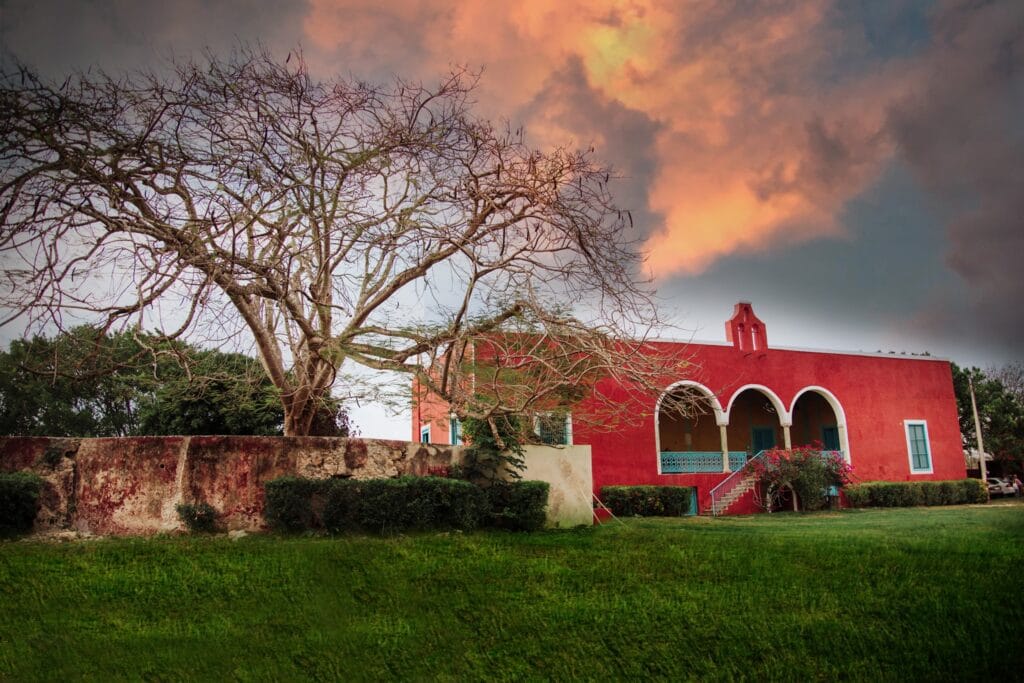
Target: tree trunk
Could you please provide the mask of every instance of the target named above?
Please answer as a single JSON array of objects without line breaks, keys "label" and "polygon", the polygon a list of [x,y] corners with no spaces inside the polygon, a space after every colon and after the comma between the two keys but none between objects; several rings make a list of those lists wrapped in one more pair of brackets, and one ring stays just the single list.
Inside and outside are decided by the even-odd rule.
[{"label": "tree trunk", "polygon": [[302,407],[297,409],[292,405],[285,404],[285,411],[284,428],[283,432],[285,436],[308,436],[316,413],[316,401],[307,400],[303,403]]}]

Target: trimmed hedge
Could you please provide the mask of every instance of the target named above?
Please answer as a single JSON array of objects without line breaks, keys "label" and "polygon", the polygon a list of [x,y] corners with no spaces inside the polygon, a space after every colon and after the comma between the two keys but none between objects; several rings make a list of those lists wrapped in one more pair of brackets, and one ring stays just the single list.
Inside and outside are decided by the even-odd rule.
[{"label": "trimmed hedge", "polygon": [[386,534],[410,530],[441,529],[469,530],[488,525],[520,530],[532,530],[544,526],[549,484],[542,482],[499,483],[486,491],[467,481],[427,476],[368,480],[338,479],[317,480],[283,477],[267,483],[264,515],[269,525],[277,531],[294,532],[323,529],[333,534],[355,531]]},{"label": "trimmed hedge", "polygon": [[406,530],[429,529],[454,529],[469,530],[479,527],[486,513],[487,501],[483,491],[469,482],[435,477],[401,477],[396,479],[356,480],[334,480],[328,488],[323,514],[323,525],[329,532],[362,531],[386,534]]},{"label": "trimmed hedge", "polygon": [[43,483],[42,479],[36,475],[28,472],[0,473],[0,536],[8,536],[31,532],[39,506],[39,498]]},{"label": "trimmed hedge", "polygon": [[849,486],[844,489],[848,504],[852,507],[895,507],[951,505],[987,502],[988,497],[986,484],[979,479],[965,479],[963,480],[911,482],[870,482]]},{"label": "trimmed hedge", "polygon": [[315,496],[322,500],[327,489],[335,480],[315,480],[289,476],[268,481],[265,485],[265,497],[264,516],[270,526],[276,530],[286,532],[296,532],[323,527],[321,515],[314,515],[313,506]]},{"label": "trimmed hedge", "polygon": [[693,491],[691,487],[668,486],[605,486],[600,489],[600,496],[603,503],[617,516],[685,516],[690,509]]},{"label": "trimmed hedge", "polygon": [[496,481],[486,491],[489,504],[490,521],[495,527],[520,531],[533,531],[542,528],[546,520],[546,509],[550,487],[547,482],[537,481],[524,481],[512,482]]}]

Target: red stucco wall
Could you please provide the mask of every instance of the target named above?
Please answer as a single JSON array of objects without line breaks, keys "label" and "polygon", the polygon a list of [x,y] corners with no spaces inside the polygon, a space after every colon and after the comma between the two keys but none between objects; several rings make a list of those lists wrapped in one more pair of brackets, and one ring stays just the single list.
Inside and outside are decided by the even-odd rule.
[{"label": "red stucco wall", "polygon": [[[771,349],[748,353],[732,346],[691,344],[687,348],[693,359],[693,374],[678,379],[697,381],[712,391],[725,411],[731,399],[748,383],[765,386],[780,399],[786,411],[791,411],[800,391],[811,386],[823,387],[834,395],[843,408],[847,424],[850,460],[858,480],[918,481],[960,479],[966,476],[949,362],[927,358],[887,355],[860,355]],[[718,474],[685,474],[659,475],[653,400],[650,414],[638,416],[636,424],[609,431],[594,429],[580,419],[573,442],[592,446],[595,491],[612,484],[672,484],[697,486],[702,511],[710,505],[708,491],[726,475]],[[933,467],[932,474],[911,474],[903,420],[926,420]],[[625,388],[604,386],[603,391],[626,397]],[[585,403],[575,410],[587,411]]]}]

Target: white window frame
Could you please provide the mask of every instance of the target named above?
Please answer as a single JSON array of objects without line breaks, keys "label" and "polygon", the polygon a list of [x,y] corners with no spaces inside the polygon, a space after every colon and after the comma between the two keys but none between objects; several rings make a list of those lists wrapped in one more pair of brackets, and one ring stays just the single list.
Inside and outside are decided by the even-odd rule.
[{"label": "white window frame", "polygon": [[[921,475],[934,473],[934,461],[928,431],[927,421],[919,419],[909,419],[903,421],[908,457],[908,462],[911,474],[919,474]],[[914,463],[914,455],[910,432],[910,426],[919,426],[923,427],[924,433],[925,445],[927,449],[928,465],[926,469],[915,468]]]},{"label": "white window frame", "polygon": [[[566,442],[563,444],[543,444],[554,446],[573,446],[573,440],[572,415],[568,410],[565,414],[565,426]],[[554,415],[555,411],[549,411],[533,415],[533,432],[539,439],[540,435],[540,417]]]},{"label": "white window frame", "polygon": [[431,427],[429,423],[421,426],[420,431],[420,443],[431,444]]},{"label": "white window frame", "polygon": [[450,445],[463,445],[462,426],[461,422],[455,414],[449,416],[449,437]]}]

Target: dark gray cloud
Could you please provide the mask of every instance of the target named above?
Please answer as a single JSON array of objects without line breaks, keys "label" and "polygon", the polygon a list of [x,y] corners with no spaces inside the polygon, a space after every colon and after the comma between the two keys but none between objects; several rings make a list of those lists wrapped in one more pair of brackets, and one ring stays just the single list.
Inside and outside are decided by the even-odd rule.
[{"label": "dark gray cloud", "polygon": [[[900,154],[940,209],[947,243],[946,264],[965,281],[969,289],[970,317],[960,324],[980,326],[1024,352],[1024,275],[1021,260],[1024,255],[1024,2],[953,2],[944,4],[933,16],[931,47],[920,57],[918,83],[893,107],[888,121]],[[923,324],[942,317],[926,314]]]},{"label": "dark gray cloud", "polygon": [[545,126],[552,124],[573,134],[575,145],[584,148],[594,145],[600,149],[599,159],[611,165],[617,178],[613,184],[617,204],[632,213],[635,238],[646,238],[648,230],[662,222],[661,217],[648,210],[647,192],[658,169],[657,138],[662,126],[643,112],[631,109],[619,101],[610,99],[591,86],[579,59],[569,59],[563,68],[553,73],[536,96],[517,112],[517,119],[527,121],[545,120]]},{"label": "dark gray cloud", "polygon": [[260,42],[270,50],[284,54],[300,45],[306,8],[304,0],[275,0],[271,2],[254,2],[250,0],[178,0],[163,2],[146,2],[129,0],[97,1],[5,0],[0,6],[0,50],[54,77],[92,66],[112,71],[165,64],[168,58],[196,55],[207,48],[221,52],[240,42]]}]

